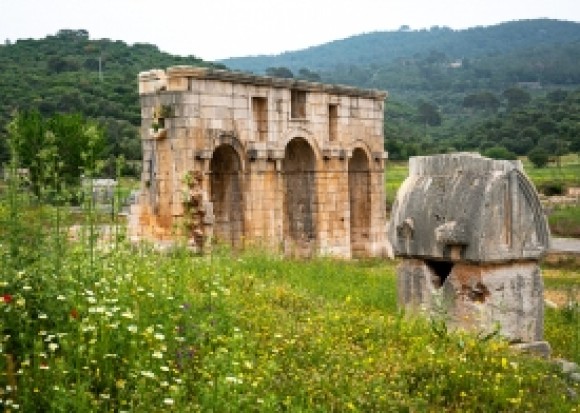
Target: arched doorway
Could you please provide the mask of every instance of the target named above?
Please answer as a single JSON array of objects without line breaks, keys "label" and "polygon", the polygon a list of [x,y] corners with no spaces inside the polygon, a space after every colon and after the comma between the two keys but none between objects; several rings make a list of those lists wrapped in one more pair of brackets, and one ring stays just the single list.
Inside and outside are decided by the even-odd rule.
[{"label": "arched doorway", "polygon": [[297,247],[310,249],[310,242],[316,239],[315,206],[316,198],[315,165],[315,155],[309,143],[304,138],[295,138],[286,145],[283,167],[285,179],[285,196],[284,209],[285,221],[284,226],[285,238],[291,239]]},{"label": "arched doorway", "polygon": [[348,164],[348,177],[350,212],[350,227],[351,253],[353,257],[359,257],[367,255],[367,247],[369,242],[370,224],[371,205],[370,196],[370,180],[369,161],[365,151],[360,148],[356,148],[353,152]]},{"label": "arched doorway", "polygon": [[235,247],[240,247],[244,230],[243,225],[243,199],[241,177],[241,162],[237,153],[230,144],[222,144],[215,149],[210,164],[210,171],[211,175],[210,184],[210,199],[213,204],[213,211],[215,219],[213,231],[215,239],[219,242],[223,242]]}]

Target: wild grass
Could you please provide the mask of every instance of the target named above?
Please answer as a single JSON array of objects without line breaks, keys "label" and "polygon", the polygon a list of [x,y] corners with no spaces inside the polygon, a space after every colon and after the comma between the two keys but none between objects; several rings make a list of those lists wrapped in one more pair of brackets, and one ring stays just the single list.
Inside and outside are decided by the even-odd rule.
[{"label": "wild grass", "polygon": [[26,263],[15,268],[3,241],[1,318],[3,334],[0,363],[1,399],[5,411],[46,412],[67,410],[76,412],[115,411],[151,412],[164,411],[442,411],[574,411],[577,401],[571,399],[565,388],[574,386],[549,363],[512,352],[502,340],[483,341],[463,333],[443,334],[422,319],[407,319],[395,309],[394,263],[378,261],[348,262],[325,259],[303,262],[255,252],[238,255],[217,253],[210,257],[196,257],[181,248],[163,255],[145,246],[134,247],[125,243],[122,236],[107,245],[100,245],[87,234],[73,244],[61,239],[63,249],[58,257],[49,253],[57,239],[46,240],[49,247]]},{"label": "wild grass", "polygon": [[573,261],[568,264],[545,264],[543,270],[545,290],[545,296],[559,306],[557,309],[546,307],[546,313],[545,334],[548,341],[553,345],[554,357],[562,357],[580,363],[580,266]]},{"label": "wild grass", "polygon": [[568,237],[580,237],[580,204],[576,205],[561,205],[553,208],[548,216],[548,221],[553,234]]},{"label": "wild grass", "polygon": [[395,199],[397,190],[408,175],[408,162],[402,161],[388,161],[386,166],[385,177],[385,186],[387,203],[390,208]]},{"label": "wild grass", "polygon": [[[551,163],[544,167],[540,168],[534,167],[525,157],[521,159],[526,173],[537,187],[551,183],[560,187],[564,190],[568,187],[580,187],[580,158],[576,155],[568,155],[561,158],[560,164],[555,163]],[[385,179],[387,198],[391,203],[394,199],[397,191],[401,184],[408,175],[408,162],[404,161],[389,161],[386,166]]]},{"label": "wild grass", "polygon": [[537,187],[550,182],[559,183],[566,187],[573,186],[577,187],[580,186],[580,158],[576,155],[568,155],[561,158],[560,163],[555,162],[551,163],[544,167],[538,168],[534,167],[526,158],[522,159],[526,173]]},{"label": "wild grass", "polygon": [[[548,362],[512,351],[506,342],[496,338],[484,340],[462,332],[446,332],[425,320],[409,318],[396,309],[394,261],[347,261],[319,258],[309,261],[288,260],[259,250],[235,254],[217,248],[211,256],[196,256],[181,247],[161,254],[146,244],[132,245],[126,241],[123,227],[113,218],[108,240],[103,240],[99,232],[104,219],[87,196],[79,235],[71,240],[67,225],[71,222],[66,202],[42,203],[19,185],[10,184],[0,193],[0,326],[2,330],[0,365],[0,404],[6,412],[186,412],[209,411],[222,412],[475,411],[578,411],[578,402],[570,393],[580,389]],[[574,358],[570,316],[556,312],[547,331],[563,343],[552,343],[558,353]]]}]

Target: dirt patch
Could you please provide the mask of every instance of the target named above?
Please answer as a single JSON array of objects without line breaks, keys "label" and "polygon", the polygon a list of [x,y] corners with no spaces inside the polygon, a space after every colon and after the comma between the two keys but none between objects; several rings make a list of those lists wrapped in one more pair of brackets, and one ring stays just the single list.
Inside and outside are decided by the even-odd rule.
[{"label": "dirt patch", "polygon": [[558,308],[564,307],[571,302],[580,302],[580,291],[573,292],[568,290],[554,289],[544,290],[544,298],[557,305]]}]

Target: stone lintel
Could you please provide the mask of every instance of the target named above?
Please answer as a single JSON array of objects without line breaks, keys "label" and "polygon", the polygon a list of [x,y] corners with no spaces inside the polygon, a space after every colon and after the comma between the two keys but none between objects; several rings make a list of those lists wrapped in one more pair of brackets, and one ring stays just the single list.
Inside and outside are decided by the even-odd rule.
[{"label": "stone lintel", "polygon": [[208,150],[206,149],[204,150],[199,150],[195,151],[195,158],[201,160],[208,160],[212,158],[212,150]]},{"label": "stone lintel", "polygon": [[388,152],[384,151],[378,151],[372,153],[372,156],[375,161],[385,160],[388,159]]},{"label": "stone lintel", "polygon": [[343,160],[350,156],[349,155],[348,151],[344,149],[334,148],[328,148],[322,150],[324,160],[328,160],[333,158],[337,158]]},{"label": "stone lintel", "polygon": [[268,159],[271,160],[283,160],[285,155],[285,150],[283,149],[268,149]]},{"label": "stone lintel", "polygon": [[265,149],[251,148],[247,150],[247,154],[248,158],[250,161],[254,161],[260,159],[267,159],[268,157],[268,151]]}]

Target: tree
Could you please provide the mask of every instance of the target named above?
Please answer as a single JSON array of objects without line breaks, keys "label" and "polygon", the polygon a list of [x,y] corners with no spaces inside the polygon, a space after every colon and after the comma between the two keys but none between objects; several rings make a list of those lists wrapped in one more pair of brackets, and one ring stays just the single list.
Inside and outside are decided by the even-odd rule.
[{"label": "tree", "polygon": [[291,70],[286,67],[268,67],[265,72],[267,76],[277,77],[284,78],[294,78],[294,76]]},{"label": "tree", "polygon": [[549,156],[548,154],[544,149],[536,147],[537,148],[532,149],[528,154],[528,158],[536,168],[540,168],[543,167],[548,164],[549,160]]},{"label": "tree", "polygon": [[500,105],[500,100],[492,93],[488,91],[485,92],[475,93],[465,96],[463,102],[463,106],[467,108],[479,109],[484,110],[488,110],[492,112],[496,112]]},{"label": "tree", "polygon": [[564,90],[560,89],[559,89],[552,91],[547,94],[546,97],[550,102],[557,103],[563,102],[567,97],[568,96],[568,92]]},{"label": "tree", "polygon": [[512,152],[502,146],[494,146],[484,151],[483,155],[490,158],[494,159],[503,160],[514,160],[518,157]]},{"label": "tree", "polygon": [[77,62],[70,58],[64,58],[56,56],[50,58],[47,62],[47,68],[50,73],[55,73],[55,74],[72,71],[79,71],[80,66]]},{"label": "tree", "polygon": [[60,189],[63,184],[78,186],[82,174],[93,168],[100,157],[104,148],[104,141],[102,132],[95,122],[85,120],[80,114],[59,114],[49,118],[43,118],[38,111],[27,112],[17,113],[9,125],[9,140],[13,153],[17,156],[19,166],[29,170],[31,185],[35,194],[39,195],[43,188],[55,191]]},{"label": "tree", "polygon": [[507,139],[509,138],[504,138],[501,143],[505,148],[514,153],[518,155],[524,155],[530,151],[534,146],[534,141],[532,138],[525,136],[519,138],[515,138]]},{"label": "tree", "polygon": [[309,81],[318,82],[322,79],[321,78],[319,74],[310,70],[306,68],[301,68],[298,73],[298,77],[301,79],[304,79]]},{"label": "tree", "polygon": [[56,37],[61,39],[74,40],[86,40],[89,38],[89,34],[87,30],[83,29],[76,30],[66,29],[62,29],[57,32]]},{"label": "tree", "polygon": [[420,101],[417,110],[418,110],[419,120],[423,123],[425,136],[427,135],[427,126],[437,126],[441,125],[442,119],[438,109],[436,106],[428,102]]},{"label": "tree", "polygon": [[505,90],[502,95],[508,100],[508,110],[512,110],[516,108],[522,107],[526,105],[531,101],[531,97],[529,93],[520,88],[516,87],[512,87]]},{"label": "tree", "polygon": [[570,150],[576,153],[580,156],[580,133],[573,138],[573,139],[570,144]]},{"label": "tree", "polygon": [[541,135],[539,129],[534,126],[527,126],[522,130],[520,134],[520,138],[528,138],[537,143]]}]

